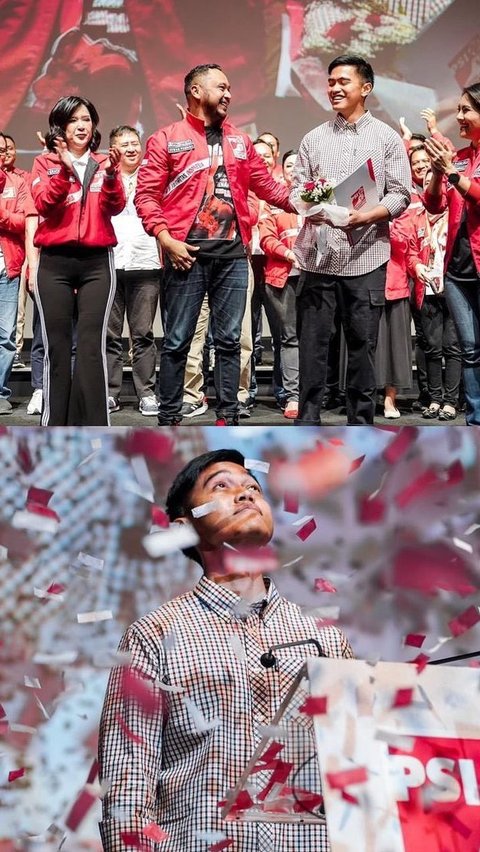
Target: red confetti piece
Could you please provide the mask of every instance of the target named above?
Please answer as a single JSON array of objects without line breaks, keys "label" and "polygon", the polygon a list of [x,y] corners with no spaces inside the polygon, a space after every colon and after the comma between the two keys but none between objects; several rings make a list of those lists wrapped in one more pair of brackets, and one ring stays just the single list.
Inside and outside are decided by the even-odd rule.
[{"label": "red confetti piece", "polygon": [[152,840],[156,842],[161,842],[169,837],[168,833],[163,830],[158,824],[152,822],[146,826],[142,829],[142,833],[147,837]]},{"label": "red confetti piece", "polygon": [[418,648],[422,647],[426,637],[424,634],[417,634],[411,633],[406,635],[404,641],[404,645]]},{"label": "red confetti piece", "polygon": [[257,796],[258,801],[264,801],[268,796],[272,788],[277,784],[284,784],[288,778],[293,768],[294,764],[289,762],[285,762],[281,760],[278,760],[273,771],[269,781],[264,789]]},{"label": "red confetti piece", "polygon": [[137,849],[141,850],[141,852],[149,852],[151,847],[144,842],[138,832],[128,832],[124,831],[120,833],[120,837],[125,846],[132,846]]},{"label": "red confetti piece", "polygon": [[145,744],[143,738],[131,731],[119,713],[117,713],[115,718],[125,736],[133,742],[139,744]]},{"label": "red confetti piece", "polygon": [[122,687],[124,696],[135,701],[147,715],[152,715],[158,713],[162,706],[162,696],[153,691],[151,682],[140,676],[131,669],[124,669],[122,679]]},{"label": "red confetti piece", "polygon": [[299,498],[298,494],[294,493],[285,493],[284,498],[284,511],[293,514],[297,514],[299,509]]},{"label": "red confetti piece", "polygon": [[351,804],[358,805],[359,801],[357,797],[356,797],[344,790],[343,789],[341,794],[343,799],[349,803]]},{"label": "red confetti piece", "polygon": [[294,812],[300,812],[311,811],[319,807],[323,804],[323,796],[320,794],[295,788],[295,799]]},{"label": "red confetti piece", "polygon": [[331,773],[327,773],[327,781],[332,789],[339,789],[343,790],[346,787],[355,784],[365,783],[368,778],[367,769],[364,767],[357,767],[352,769],[339,771]]},{"label": "red confetti piece", "polygon": [[308,696],[303,704],[299,709],[301,712],[311,716],[316,715],[322,715],[327,713],[328,696],[316,697],[312,696]]},{"label": "red confetti piece", "polygon": [[36,503],[40,505],[47,506],[54,492],[45,489],[41,489],[34,486],[32,486],[28,489],[27,498],[27,503]]},{"label": "red confetti piece", "polygon": [[127,456],[141,455],[147,458],[162,462],[170,461],[173,453],[173,440],[170,436],[155,430],[143,429],[138,430],[134,430],[127,438],[124,445],[124,451]]},{"label": "red confetti piece", "polygon": [[459,594],[468,594],[467,589],[474,591],[471,581],[469,570],[462,557],[457,551],[453,551],[446,544],[436,543],[423,546],[413,547],[406,547],[396,554],[393,565],[393,583],[395,587],[417,590],[426,595],[435,595],[439,589],[455,592]]},{"label": "red confetti piece", "polygon": [[459,484],[464,479],[465,473],[464,469],[460,461],[456,460],[448,469],[448,485],[454,485]]},{"label": "red confetti piece", "polygon": [[17,460],[20,467],[23,472],[27,474],[32,473],[34,469],[34,464],[30,452],[28,445],[25,440],[19,440],[17,447]]},{"label": "red confetti piece", "polygon": [[154,505],[151,510],[151,517],[152,523],[156,526],[163,528],[169,528],[170,522],[168,517],[164,510],[159,507]]},{"label": "red confetti piece", "polygon": [[424,654],[420,654],[410,662],[416,665],[417,669],[417,673],[420,674],[426,667],[430,659],[430,657]]},{"label": "red confetti piece", "polygon": [[359,515],[359,521],[364,524],[375,523],[381,522],[384,518],[386,510],[386,504],[381,498],[375,498],[364,497],[360,499],[358,515]]},{"label": "red confetti piece", "polygon": [[416,439],[418,431],[417,427],[409,427],[401,427],[397,432],[396,436],[392,441],[385,449],[383,453],[383,457],[388,464],[396,464],[400,459],[404,457]]},{"label": "red confetti piece", "polygon": [[365,454],[352,461],[349,472],[350,474],[359,469],[366,457],[366,455]]},{"label": "red confetti piece", "polygon": [[17,770],[13,770],[8,773],[8,782],[12,782],[24,776],[26,771],[25,767]]},{"label": "red confetti piece", "polygon": [[264,771],[269,768],[273,769],[276,764],[276,759],[278,755],[284,748],[284,744],[281,744],[274,741],[270,745],[259,759],[252,771],[252,773],[260,771]]},{"label": "red confetti piece", "polygon": [[336,593],[337,591],[336,587],[325,578],[317,578],[314,582],[314,590],[316,591],[330,593]]},{"label": "red confetti piece", "polygon": [[209,846],[208,849],[212,852],[221,852],[225,849],[233,845],[234,841],[232,838],[226,838],[222,840]]},{"label": "red confetti piece", "polygon": [[[232,804],[229,814],[229,816],[234,814],[239,811],[245,811],[252,807],[254,803],[250,795],[247,790],[243,790],[238,793],[236,798]],[[218,806],[222,807],[226,804],[226,800],[218,801]]]},{"label": "red confetti piece", "polygon": [[470,629],[480,621],[480,615],[479,608],[474,606],[470,606],[459,615],[448,623],[451,632],[454,637],[461,635]]},{"label": "red confetti piece", "polygon": [[344,442],[342,439],[336,438],[330,438],[327,442],[333,446],[344,446]]},{"label": "red confetti piece", "polygon": [[61,594],[64,590],[65,592],[66,587],[65,585],[58,583],[52,583],[48,588],[46,591],[50,594]]},{"label": "red confetti piece", "polygon": [[311,518],[297,530],[296,535],[299,538],[304,541],[316,530],[317,526],[314,518]]},{"label": "red confetti piece", "polygon": [[401,688],[396,691],[392,707],[403,707],[408,706],[412,703],[414,688]]},{"label": "red confetti piece", "polygon": [[298,492],[306,499],[315,499],[321,497],[326,493],[344,483],[349,473],[351,463],[348,455],[337,448],[319,443],[314,450],[303,453],[297,461],[274,460],[271,464],[269,475],[269,484],[272,491],[283,498],[286,492]]},{"label": "red confetti piece", "polygon": [[61,520],[58,515],[54,510],[43,504],[31,502],[27,502],[25,507],[28,512],[38,515],[43,517],[52,518],[57,521]]},{"label": "red confetti piece", "polygon": [[[73,804],[64,824],[72,831],[76,831],[79,826],[97,800],[97,798],[86,790],[82,790]],[[86,784],[93,784],[97,778],[98,772],[98,761],[94,760],[90,769]]]}]

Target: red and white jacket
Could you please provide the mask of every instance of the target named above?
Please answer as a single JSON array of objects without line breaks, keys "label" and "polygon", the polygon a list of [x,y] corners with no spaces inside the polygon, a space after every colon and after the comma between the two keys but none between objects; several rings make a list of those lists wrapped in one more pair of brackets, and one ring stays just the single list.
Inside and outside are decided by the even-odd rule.
[{"label": "red and white jacket", "polygon": [[32,194],[40,218],[34,241],[36,246],[79,245],[83,247],[101,248],[115,246],[117,242],[111,218],[123,211],[126,201],[123,185],[120,176],[116,172],[111,178],[105,174],[105,166],[109,157],[105,155],[91,153],[87,166],[83,186],[76,174],[72,174],[61,162],[56,154],[51,153],[38,156],[34,161],[32,173]]},{"label": "red and white jacket", "polygon": [[[407,266],[408,272],[413,281],[413,298],[415,305],[419,310],[422,306],[426,289],[425,283],[418,278],[416,270],[416,266],[420,263],[429,268],[430,264],[432,251],[432,226],[428,213],[423,206],[415,211],[412,215],[411,224],[411,231],[408,242],[407,257]],[[445,210],[444,217],[448,216]],[[443,237],[445,234],[442,226]]]},{"label": "red and white jacket", "polygon": [[25,257],[25,223],[27,216],[37,216],[35,207],[27,185],[23,178],[13,173],[8,173],[0,170],[0,245],[4,258],[6,271],[8,278],[16,278],[20,273]]},{"label": "red and white jacket", "polygon": [[267,258],[265,268],[265,282],[275,287],[281,288],[285,286],[292,269],[292,262],[286,259],[286,254],[294,248],[295,241],[302,226],[302,217],[297,213],[289,213],[269,210],[267,214],[259,220],[260,246]]},{"label": "red and white jacket", "polygon": [[473,146],[459,150],[453,160],[453,164],[458,172],[471,180],[471,185],[466,196],[462,197],[460,193],[444,179],[441,196],[430,195],[428,187],[424,195],[425,206],[430,213],[441,213],[448,208],[449,214],[449,221],[445,262],[445,270],[447,270],[455,241],[465,208],[467,231],[474,261],[479,277],[480,275],[480,146],[477,150]]},{"label": "red and white jacket", "polygon": [[[206,191],[210,162],[204,121],[187,112],[186,118],[161,129],[148,139],[146,150],[146,156],[139,170],[135,200],[135,205],[147,233],[157,236],[162,230],[167,230],[173,238],[184,240],[190,231]],[[258,197],[289,211],[293,210],[288,200],[288,188],[271,177],[261,157],[257,154],[249,137],[229,122],[224,120],[222,127],[223,133],[223,156],[226,173],[228,178],[242,243],[247,247],[251,238],[251,218],[248,202],[248,190],[253,190]]]}]

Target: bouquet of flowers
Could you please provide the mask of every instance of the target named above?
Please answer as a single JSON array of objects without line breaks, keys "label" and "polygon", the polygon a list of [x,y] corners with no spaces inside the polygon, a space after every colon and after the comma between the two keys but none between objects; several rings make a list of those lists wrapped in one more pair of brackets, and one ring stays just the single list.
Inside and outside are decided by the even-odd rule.
[{"label": "bouquet of flowers", "polygon": [[340,227],[347,226],[349,219],[349,212],[347,208],[341,207],[336,204],[333,186],[323,177],[318,177],[313,180],[306,181],[301,188],[299,200],[296,204],[299,213],[307,219],[322,212],[329,223],[312,225],[314,228],[317,251],[317,263],[328,246],[332,244],[333,232],[331,226]]},{"label": "bouquet of flowers", "polygon": [[300,198],[304,201],[316,204],[334,202],[334,191],[332,186],[324,177],[319,177],[314,180],[308,181],[303,185],[303,189],[300,193]]}]

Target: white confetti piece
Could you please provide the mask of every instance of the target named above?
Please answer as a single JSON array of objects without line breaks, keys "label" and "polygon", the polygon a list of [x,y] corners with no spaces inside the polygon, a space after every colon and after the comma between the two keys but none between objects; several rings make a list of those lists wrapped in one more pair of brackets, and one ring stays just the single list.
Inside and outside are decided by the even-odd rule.
[{"label": "white confetti piece", "polygon": [[255,459],[251,459],[245,458],[244,465],[247,470],[253,470],[264,473],[268,473],[270,468],[270,463],[262,460]]},{"label": "white confetti piece", "polygon": [[135,476],[136,482],[127,482],[124,487],[128,492],[137,494],[149,502],[155,503],[154,492],[154,488],[146,461],[143,456],[137,455],[131,457],[130,462]]},{"label": "white confetti piece", "polygon": [[36,703],[45,719],[48,720],[50,719],[50,716],[45,707],[36,694],[34,697]]},{"label": "white confetti piece", "polygon": [[284,568],[288,568],[293,566],[297,564],[303,560],[305,556],[301,555],[287,563],[285,563],[280,567]]},{"label": "white confetti piece", "polygon": [[92,449],[97,450],[101,449],[102,445],[102,438],[98,437],[91,440],[90,444],[91,442]]},{"label": "white confetti piece", "polygon": [[340,615],[340,606],[324,606],[316,608],[310,613],[315,617],[323,619],[338,620]]},{"label": "white confetti piece", "polygon": [[465,530],[464,535],[470,535],[480,529],[480,524],[476,523],[474,523]]},{"label": "white confetti piece", "polygon": [[9,723],[9,729],[13,732],[18,733],[35,734],[37,733],[37,729],[33,727],[27,725],[16,723]]},{"label": "white confetti piece", "polygon": [[84,786],[84,790],[91,795],[102,800],[106,794],[109,790],[111,786],[111,781],[108,779],[103,779],[101,783],[86,783]]},{"label": "white confetti piece", "polygon": [[104,560],[90,555],[82,552],[78,552],[77,561],[81,564],[87,567],[97,571],[102,571],[104,566]]},{"label": "white confetti piece", "polygon": [[375,739],[385,742],[390,746],[410,752],[414,751],[415,743],[415,738],[401,735],[396,732],[380,728],[376,730]]},{"label": "white confetti piece", "polygon": [[234,634],[230,636],[229,635],[228,640],[236,657],[240,662],[245,662],[246,658],[245,650],[242,642],[239,636]]},{"label": "white confetti piece", "polygon": [[195,729],[199,732],[205,732],[219,727],[221,723],[220,719],[217,717],[208,722],[199,709],[193,701],[185,696],[184,701],[185,705],[194,725]]},{"label": "white confetti piece", "polygon": [[163,681],[158,680],[154,683],[162,690],[169,693],[176,694],[180,694],[185,692],[185,689],[183,687],[172,684],[167,683]]},{"label": "white confetti piece", "polygon": [[205,516],[215,511],[220,507],[217,501],[211,501],[198,506],[192,508],[191,513],[194,518],[200,518]]},{"label": "white confetti piece", "polygon": [[456,547],[469,553],[473,553],[473,548],[471,544],[466,542],[461,539],[454,537],[452,539],[453,543]]},{"label": "white confetti piece", "polygon": [[64,596],[60,593],[55,593],[35,587],[34,588],[34,596],[43,599],[55,600],[60,602],[64,601]]},{"label": "white confetti piece", "polygon": [[313,520],[313,516],[311,515],[306,515],[299,519],[292,522],[292,526],[299,527],[300,527],[312,520]]},{"label": "white confetti piece", "polygon": [[173,524],[168,529],[161,532],[156,532],[144,537],[142,541],[145,548],[150,557],[157,558],[173,552],[194,546],[198,543],[199,538],[192,526],[184,524]]},{"label": "white confetti piece", "polygon": [[32,512],[20,510],[15,513],[12,519],[12,526],[17,529],[21,529],[39,532],[55,533],[57,529],[59,521],[53,518]]},{"label": "white confetti piece", "polygon": [[212,844],[220,843],[221,841],[225,840],[227,836],[223,832],[219,831],[200,831],[195,831],[196,838],[207,843]]},{"label": "white confetti piece", "polygon": [[6,560],[8,556],[8,550],[5,546],[1,545],[0,546],[0,560]]},{"label": "white confetti piece", "polygon": [[29,676],[25,675],[24,676],[24,685],[29,688],[40,689],[41,689],[41,684],[38,678],[30,678]]},{"label": "white confetti piece", "polygon": [[77,466],[77,468],[78,468],[86,464],[96,457],[98,455],[98,451],[94,451],[85,457]]},{"label": "white confetti piece", "polygon": [[112,619],[113,615],[111,610],[100,610],[98,611],[89,611],[77,614],[77,621],[79,624],[104,621]]},{"label": "white confetti piece", "polygon": [[33,662],[37,664],[41,664],[53,666],[59,666],[71,664],[78,658],[78,651],[71,651],[66,651],[62,653],[54,654],[37,652],[33,657]]},{"label": "white confetti piece", "polygon": [[434,653],[440,649],[444,644],[452,639],[452,635],[447,637],[439,637],[437,643],[429,649],[424,648],[423,651],[426,655],[430,655]]},{"label": "white confetti piece", "polygon": [[113,649],[109,650],[100,651],[92,656],[92,664],[97,668],[107,668],[125,666],[129,666],[132,660],[132,656],[130,652],[120,652]]},{"label": "white confetti piece", "polygon": [[288,740],[290,735],[290,734],[286,727],[269,725],[270,726],[261,726],[259,729],[259,734],[263,737],[268,737],[277,740]]}]

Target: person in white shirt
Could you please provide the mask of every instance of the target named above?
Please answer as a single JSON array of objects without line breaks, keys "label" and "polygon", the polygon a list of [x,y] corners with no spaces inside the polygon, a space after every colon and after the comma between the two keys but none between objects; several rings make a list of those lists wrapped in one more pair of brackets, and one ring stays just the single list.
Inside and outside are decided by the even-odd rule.
[{"label": "person in white shirt", "polygon": [[156,349],[153,326],[160,294],[161,266],[155,239],[146,234],[133,202],[135,193],[138,170],[143,158],[140,138],[136,129],[126,125],[120,125],[110,132],[110,144],[120,150],[120,172],[128,202],[123,211],[112,219],[118,243],[114,250],[114,256],[117,279],[117,289],[109,320],[107,336],[107,354],[109,393],[109,411],[114,412],[120,409],[120,395],[122,383],[123,359],[122,334],[125,314],[129,328],[132,351],[132,375],[134,388],[139,401],[139,411],[146,416],[158,415],[158,403],[155,395]]}]

